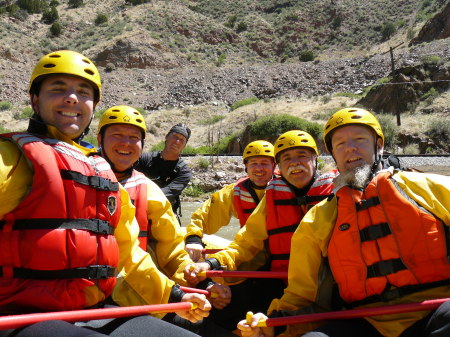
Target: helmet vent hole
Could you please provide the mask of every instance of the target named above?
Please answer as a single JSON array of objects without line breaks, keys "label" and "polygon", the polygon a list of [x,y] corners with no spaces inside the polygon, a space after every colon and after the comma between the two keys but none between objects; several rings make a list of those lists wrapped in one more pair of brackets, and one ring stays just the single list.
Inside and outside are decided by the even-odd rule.
[{"label": "helmet vent hole", "polygon": [[53,54],[48,56],[51,58],[60,58],[61,56],[57,54]]},{"label": "helmet vent hole", "polygon": [[94,74],[94,72],[93,71],[89,69],[85,69],[84,71],[88,74],[93,76]]},{"label": "helmet vent hole", "polygon": [[46,64],[45,63],[44,68],[53,68],[57,65],[53,64]]},{"label": "helmet vent hole", "polygon": [[92,63],[87,59],[82,59],[83,63],[84,61],[85,63],[90,65]]},{"label": "helmet vent hole", "polygon": [[112,120],[116,120],[117,118],[117,116],[110,116],[109,119]]},{"label": "helmet vent hole", "polygon": [[350,118],[353,119],[357,120],[355,119],[360,119],[363,117],[359,115],[354,115]]},{"label": "helmet vent hole", "polygon": [[143,123],[144,122],[140,119],[137,119],[135,120],[139,123]]}]

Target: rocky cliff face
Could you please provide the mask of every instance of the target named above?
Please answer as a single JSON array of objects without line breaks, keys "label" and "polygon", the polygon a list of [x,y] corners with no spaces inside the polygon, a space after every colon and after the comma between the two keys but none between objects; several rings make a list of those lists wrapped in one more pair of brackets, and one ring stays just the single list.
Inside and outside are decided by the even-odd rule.
[{"label": "rocky cliff face", "polygon": [[411,40],[410,46],[425,42],[429,42],[438,39],[444,39],[450,37],[450,1],[443,10],[428,21],[420,31],[416,37]]}]

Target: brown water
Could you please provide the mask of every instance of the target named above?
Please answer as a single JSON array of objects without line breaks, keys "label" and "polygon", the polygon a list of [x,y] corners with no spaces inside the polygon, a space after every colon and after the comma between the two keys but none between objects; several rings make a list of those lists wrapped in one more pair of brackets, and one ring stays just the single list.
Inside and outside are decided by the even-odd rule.
[{"label": "brown water", "polygon": [[[200,202],[182,202],[181,207],[183,216],[181,217],[182,222],[182,226],[185,227],[189,224],[192,213],[200,207],[202,203]],[[215,235],[222,237],[229,240],[233,240],[234,236],[239,229],[239,221],[235,218],[233,216],[228,226],[222,227]]]}]

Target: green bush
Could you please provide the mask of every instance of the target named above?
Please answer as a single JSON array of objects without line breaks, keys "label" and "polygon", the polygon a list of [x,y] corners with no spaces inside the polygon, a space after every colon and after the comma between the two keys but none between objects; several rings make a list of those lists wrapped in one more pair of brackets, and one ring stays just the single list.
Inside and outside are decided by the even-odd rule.
[{"label": "green bush", "polygon": [[387,22],[386,24],[385,22],[381,28],[381,32],[382,38],[383,41],[388,39],[394,34],[396,30],[396,25],[391,22]]},{"label": "green bush", "polygon": [[320,124],[302,119],[298,117],[286,114],[278,114],[274,115],[269,115],[263,117],[248,125],[251,138],[258,139],[265,139],[269,141],[274,142],[279,135],[290,130],[302,130],[307,132],[318,141],[321,137],[323,127]]},{"label": "green bush", "polygon": [[224,25],[225,26],[229,28],[233,28],[235,24],[237,19],[237,15],[235,14],[229,17],[227,21]]},{"label": "green bush", "polygon": [[149,2],[152,0],[126,0],[127,3],[131,3],[133,5],[137,5]]},{"label": "green bush", "polygon": [[439,92],[433,87],[420,97],[420,100],[424,101],[429,105],[432,103],[435,98],[439,96]]},{"label": "green bush", "polygon": [[210,164],[210,160],[204,157],[199,157],[196,163],[196,166],[201,169],[206,169],[208,168]]},{"label": "green bush", "polygon": [[47,1],[45,0],[17,0],[17,4],[21,9],[25,10],[29,13],[31,14],[36,13],[40,13],[44,11],[47,7]]},{"label": "green bush", "polygon": [[78,8],[84,5],[83,0],[70,0],[68,1],[69,7],[74,8]]},{"label": "green bush", "polygon": [[201,188],[199,185],[191,185],[184,189],[181,194],[182,196],[193,197],[199,197],[205,193]]},{"label": "green bush", "polygon": [[302,50],[299,56],[299,60],[302,62],[306,62],[315,60],[314,59],[314,55],[313,51],[309,50],[304,50],[303,52]]},{"label": "green bush", "polygon": [[62,26],[60,22],[58,20],[51,25],[50,30],[51,35],[57,37],[61,35],[62,30]]},{"label": "green bush", "polygon": [[243,31],[247,30],[247,28],[248,28],[246,23],[242,21],[238,23],[236,30],[237,33],[239,33]]},{"label": "green bush", "polygon": [[396,123],[394,120],[395,117],[393,115],[389,115],[385,114],[386,115],[378,115],[376,116],[379,122],[383,132],[385,138],[384,147],[392,150],[396,143],[397,137],[397,128]]},{"label": "green bush", "polygon": [[102,13],[98,13],[96,18],[94,22],[96,26],[100,25],[107,22],[108,20],[108,18],[106,14]]},{"label": "green bush", "polygon": [[56,7],[52,7],[49,9],[44,11],[42,15],[42,21],[47,24],[51,24],[55,22],[55,21],[59,19],[59,15],[57,10]]},{"label": "green bush", "polygon": [[12,103],[7,101],[1,101],[0,104],[0,111],[3,111],[8,110],[12,108]]},{"label": "green bush", "polygon": [[444,63],[446,61],[440,57],[436,55],[428,55],[430,56],[425,56],[421,58],[421,60],[424,64],[433,65],[439,65]]},{"label": "green bush", "polygon": [[243,106],[248,105],[255,103],[259,101],[259,99],[255,97],[251,97],[253,98],[249,98],[238,101],[231,106],[231,110],[234,110],[238,108]]},{"label": "green bush", "polygon": [[212,125],[222,120],[227,116],[224,115],[215,115],[207,119],[203,120],[202,120],[198,123],[201,125]]},{"label": "green bush", "polygon": [[409,155],[413,155],[418,154],[420,153],[418,144],[407,144],[404,148],[403,150],[403,154]]},{"label": "green bush", "polygon": [[29,119],[34,113],[33,109],[29,106],[26,106],[22,111],[17,117],[19,118],[17,119]]},{"label": "green bush", "polygon": [[425,132],[426,136],[427,135],[431,138],[438,141],[440,143],[448,143],[450,140],[450,120],[446,119],[436,119],[434,120],[433,120],[428,124],[427,129]]},{"label": "green bush", "polygon": [[226,55],[224,54],[220,54],[216,60],[215,64],[219,67],[224,64],[226,59]]},{"label": "green bush", "polygon": [[150,150],[151,151],[161,151],[163,150],[165,145],[165,141],[163,140],[159,142],[158,143],[153,145]]}]

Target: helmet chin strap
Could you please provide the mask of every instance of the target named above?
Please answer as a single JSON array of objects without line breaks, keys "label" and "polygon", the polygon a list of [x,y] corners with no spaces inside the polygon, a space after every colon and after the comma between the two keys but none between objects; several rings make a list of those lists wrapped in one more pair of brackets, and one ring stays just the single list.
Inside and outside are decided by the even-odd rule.
[{"label": "helmet chin strap", "polygon": [[375,142],[375,146],[374,151],[375,159],[373,164],[371,168],[371,172],[374,176],[375,175],[379,168],[379,166],[382,160],[382,157],[381,150],[379,154],[377,143],[378,139],[378,137]]}]

